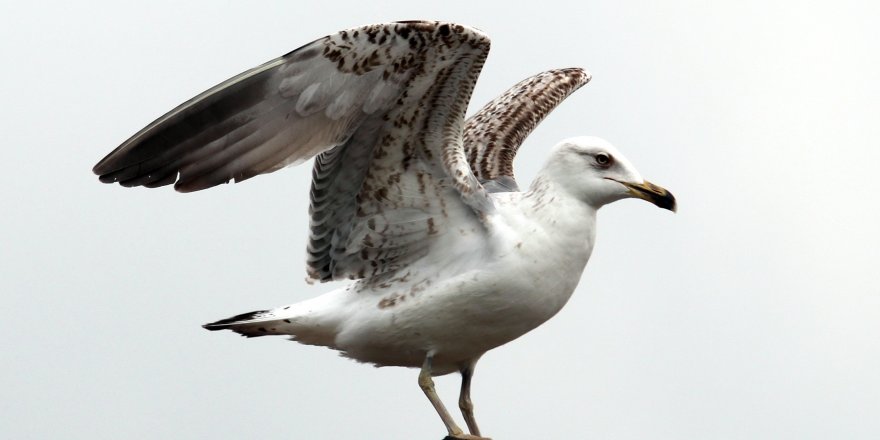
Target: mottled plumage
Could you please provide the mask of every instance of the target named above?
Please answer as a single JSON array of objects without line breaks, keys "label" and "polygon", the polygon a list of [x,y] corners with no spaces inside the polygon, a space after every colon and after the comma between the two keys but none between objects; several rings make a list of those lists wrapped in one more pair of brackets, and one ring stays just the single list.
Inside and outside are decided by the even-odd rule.
[{"label": "mottled plumage", "polygon": [[552,110],[572,93],[588,82],[592,78],[585,70],[578,68],[569,68],[547,71],[523,80],[486,105],[476,114],[466,121],[463,142],[470,165],[474,173],[486,186],[499,191],[519,191],[513,172],[513,161],[518,149],[525,139]]},{"label": "mottled plumage", "polygon": [[[521,193],[513,176],[512,161],[524,139],[552,109],[591,78],[582,68],[551,70],[522,81],[465,121],[465,113],[472,91],[489,50],[489,39],[478,30],[451,23],[414,21],[359,27],[322,38],[222,83],[179,106],[130,138],[93,167],[102,182],[151,187],[173,184],[181,193],[200,190],[233,180],[237,182],[315,157],[311,190],[307,272],[311,280],[356,279],[350,286],[292,305],[238,315],[206,325],[209,330],[230,329],[246,336],[286,335],[302,343],[327,346],[357,360],[383,366],[421,367],[419,383],[454,438],[480,438],[469,397],[470,377],[481,354],[524,334],[558,313],[576,287],[594,245],[596,209],[623,197],[639,197],[673,210],[676,202],[668,192],[643,180],[628,161],[608,143],[595,137],[572,138],[557,145],[530,190]],[[460,404],[471,435],[462,433],[435,394],[430,376],[458,371],[464,376]]]}]

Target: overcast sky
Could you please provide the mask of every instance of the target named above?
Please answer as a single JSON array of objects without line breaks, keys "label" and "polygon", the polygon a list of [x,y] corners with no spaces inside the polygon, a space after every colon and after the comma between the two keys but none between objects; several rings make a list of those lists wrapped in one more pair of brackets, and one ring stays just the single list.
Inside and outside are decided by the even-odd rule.
[{"label": "overcast sky", "polygon": [[[441,19],[473,25],[492,37],[494,45],[472,100],[473,110],[524,77],[555,67],[586,66],[594,80],[569,99],[528,139],[516,162],[518,181],[530,182],[551,146],[564,137],[596,134],[614,143],[649,180],[669,188],[679,199],[678,215],[630,199],[600,211],[598,243],[578,289],[564,311],[537,330],[484,356],[476,371],[473,396],[483,432],[497,440],[536,438],[645,439],[876,439],[880,433],[880,213],[878,191],[880,88],[878,2],[728,1],[540,1],[527,8],[473,1],[373,2],[339,0],[308,8],[294,2],[149,2],[144,5],[4,2],[0,5],[0,140],[2,147],[0,241],[0,341],[0,439],[440,439],[444,428],[416,384],[417,370],[370,367],[340,358],[334,352],[271,338],[247,339],[201,329],[200,324],[234,314],[304,300],[334,287],[304,283],[308,165],[194,194],[101,185],[89,170],[101,157],[161,114],[212,85],[321,36],[356,25],[405,19]],[[440,395],[454,408],[459,377],[439,378]]]}]

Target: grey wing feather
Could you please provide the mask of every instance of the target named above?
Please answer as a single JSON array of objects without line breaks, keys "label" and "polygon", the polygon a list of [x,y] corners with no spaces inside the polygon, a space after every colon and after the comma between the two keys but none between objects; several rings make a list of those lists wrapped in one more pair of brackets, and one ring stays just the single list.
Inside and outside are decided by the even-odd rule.
[{"label": "grey wing feather", "polygon": [[489,196],[469,167],[462,143],[464,112],[489,48],[489,39],[479,31],[456,24],[433,22],[403,22],[368,26],[347,30],[315,41],[277,59],[243,73],[195,97],[147,126],[100,161],[93,169],[102,182],[151,187],[173,184],[181,192],[197,191],[233,180],[240,181],[318,156],[314,166],[310,209],[311,221],[308,272],[312,279],[367,278],[395,271],[423,255],[451,225],[480,226],[480,216],[494,208]]},{"label": "grey wing feather", "polygon": [[158,186],[175,183],[175,189],[182,192],[202,190],[232,180],[239,181],[304,161],[322,151],[344,142],[365,118],[389,109],[414,71],[392,68],[413,53],[404,43],[376,45],[381,51],[358,51],[345,44],[354,32],[375,30],[362,27],[317,40],[285,55],[234,77],[208,90],[167,113],[130,138],[98,163],[92,170],[106,183],[118,182],[124,186]]},{"label": "grey wing feather", "polygon": [[466,121],[464,136],[464,145],[468,161],[476,176],[489,192],[519,191],[513,173],[513,159],[524,140],[553,109],[572,93],[588,82],[592,76],[585,70],[580,68],[568,68],[547,71],[523,80],[489,103]]},{"label": "grey wing feather", "polygon": [[[316,160],[313,172],[311,219],[308,264],[310,278],[323,281],[344,278],[369,278],[396,271],[426,254],[431,246],[453,226],[480,225],[479,214],[492,210],[491,201],[467,164],[461,137],[467,103],[489,48],[488,38],[458,25],[444,30],[442,25],[435,29],[441,35],[448,32],[451,39],[432,46],[432,51],[418,61],[420,70],[407,84],[406,92],[380,121],[368,120],[357,128],[347,143],[321,154]],[[415,34],[420,38],[437,39],[435,34]]]}]

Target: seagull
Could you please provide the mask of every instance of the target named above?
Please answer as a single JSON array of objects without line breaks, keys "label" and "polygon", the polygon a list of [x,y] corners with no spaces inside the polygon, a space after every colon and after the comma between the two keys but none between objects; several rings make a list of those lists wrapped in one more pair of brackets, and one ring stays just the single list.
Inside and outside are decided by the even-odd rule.
[{"label": "seagull", "polygon": [[[268,173],[315,158],[310,193],[310,230],[306,261],[308,280],[315,282],[350,279],[350,285],[292,305],[242,314],[204,325],[207,330],[228,329],[248,337],[282,335],[304,344],[329,347],[360,363],[419,368],[418,383],[440,417],[452,439],[482,439],[470,395],[472,375],[480,356],[533,330],[561,310],[577,286],[595,243],[597,210],[624,197],[641,199],[675,212],[676,200],[668,191],[643,179],[633,165],[610,143],[597,137],[573,137],[557,144],[527,191],[520,191],[511,164],[520,145],[547,114],[592,77],[580,67],[546,71],[519,82],[468,119],[464,116],[474,87],[490,47],[490,39],[479,30],[450,22],[406,21],[352,28],[317,40],[230,79],[194,97],[145,127],[101,160],[93,169],[102,182],[151,188],[173,184],[178,192],[191,192]],[[462,375],[459,405],[469,432],[462,431],[437,395],[431,377],[457,372]]]}]

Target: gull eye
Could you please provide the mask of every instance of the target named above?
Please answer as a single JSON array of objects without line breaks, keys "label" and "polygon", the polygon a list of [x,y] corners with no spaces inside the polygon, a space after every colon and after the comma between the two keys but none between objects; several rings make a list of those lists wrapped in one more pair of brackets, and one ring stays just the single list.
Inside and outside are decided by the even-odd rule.
[{"label": "gull eye", "polygon": [[595,155],[595,160],[598,165],[604,168],[606,168],[610,166],[612,162],[611,156],[606,153],[599,153]]}]

